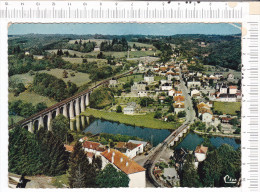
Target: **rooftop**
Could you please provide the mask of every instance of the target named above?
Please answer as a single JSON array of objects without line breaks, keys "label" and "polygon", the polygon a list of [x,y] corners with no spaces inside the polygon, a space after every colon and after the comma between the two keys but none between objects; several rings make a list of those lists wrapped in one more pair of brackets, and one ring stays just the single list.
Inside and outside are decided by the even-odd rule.
[{"label": "rooftop", "polygon": [[114,149],[109,149],[111,150],[107,150],[101,153],[101,155],[107,159],[108,161],[112,163],[112,157],[114,153],[114,160],[113,164],[119,169],[128,175],[129,174],[138,173],[136,172],[141,172],[145,171],[145,168],[144,168],[135,162],[119,151]]},{"label": "rooftop", "polygon": [[98,151],[102,151],[100,152],[105,151],[105,148],[101,147],[101,144],[96,142],[86,141],[83,143],[83,147],[85,148],[92,149]]},{"label": "rooftop", "polygon": [[198,146],[197,146],[195,150],[195,153],[202,153],[206,154],[208,149],[209,148],[202,145]]}]

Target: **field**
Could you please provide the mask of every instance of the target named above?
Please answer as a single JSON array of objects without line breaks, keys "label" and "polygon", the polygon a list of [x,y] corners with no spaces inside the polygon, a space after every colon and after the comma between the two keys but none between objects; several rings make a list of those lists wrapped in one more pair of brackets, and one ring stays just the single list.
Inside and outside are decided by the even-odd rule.
[{"label": "field", "polygon": [[156,129],[175,129],[181,124],[177,123],[169,122],[165,122],[160,120],[154,119],[154,113],[150,113],[143,115],[125,115],[121,113],[111,112],[107,112],[99,110],[91,109],[89,108],[84,112],[81,114],[88,116],[92,115],[97,118],[102,118],[107,120],[114,121],[126,124]]},{"label": "field", "polygon": [[12,119],[14,124],[24,119],[23,117],[16,115],[9,115],[8,118],[8,125],[11,125],[12,121],[11,123]]},{"label": "field", "polygon": [[140,103],[140,98],[138,97],[115,97],[115,103],[121,105],[125,105],[130,102],[136,102],[137,104]]},{"label": "field", "polygon": [[[82,64],[83,62],[83,58],[76,58],[66,57],[62,57],[62,59],[69,62],[73,64]],[[95,61],[99,64],[107,64],[107,60],[105,59],[88,58],[87,58],[86,58],[88,62],[91,62]]]},{"label": "field", "polygon": [[134,43],[137,47],[141,47],[150,48],[156,49],[153,45],[149,44],[142,43],[136,42],[128,42],[128,45],[132,47],[133,47]]},{"label": "field", "polygon": [[12,102],[13,101],[21,100],[26,102],[31,103],[34,105],[35,105],[41,102],[45,102],[48,107],[53,105],[58,102],[54,101],[56,100],[52,100],[47,97],[39,95],[33,92],[30,92],[26,91],[22,93],[17,97],[15,97],[13,93],[9,93],[8,97],[8,101]]},{"label": "field", "polygon": [[227,114],[236,115],[236,111],[240,111],[241,103],[239,102],[214,102],[214,106],[213,107],[215,111],[220,111],[224,114]]},{"label": "field", "polygon": [[134,82],[142,81],[143,79],[143,75],[142,74],[138,74],[136,75],[132,75],[120,78],[120,79],[117,80],[122,83],[130,82],[130,81],[132,78]]},{"label": "field", "polygon": [[[58,78],[63,80],[66,82],[70,81],[78,86],[80,86],[90,81],[89,76],[89,74],[78,72],[77,73],[71,70],[67,70],[68,74],[68,78],[62,78],[62,74],[64,70],[62,69],[51,69],[50,71],[44,70],[39,71],[39,73],[45,73],[50,74],[57,77]],[[11,76],[10,79],[11,81],[15,81],[25,83],[23,84],[27,85],[33,82],[33,80],[34,76],[29,75],[29,73],[24,73],[26,74],[19,74]],[[69,74],[72,72],[74,72],[75,76],[73,77]]]}]

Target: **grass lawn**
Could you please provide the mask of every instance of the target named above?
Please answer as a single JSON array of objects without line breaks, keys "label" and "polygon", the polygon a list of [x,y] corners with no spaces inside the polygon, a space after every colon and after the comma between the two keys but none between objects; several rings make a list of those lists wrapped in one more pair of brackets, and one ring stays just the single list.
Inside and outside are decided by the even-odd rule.
[{"label": "grass lawn", "polygon": [[[62,57],[62,59],[69,62],[73,64],[82,64],[83,62],[83,58],[76,58],[66,57]],[[92,62],[95,61],[99,64],[106,64],[107,62],[107,60],[105,59],[87,58],[86,58],[88,62]]]},{"label": "grass lawn", "polygon": [[138,104],[140,102],[140,98],[138,97],[115,97],[115,103],[119,105],[125,105],[130,102],[136,102]]},{"label": "grass lawn", "polygon": [[[65,81],[66,82],[70,81],[78,86],[80,86],[91,81],[89,77],[89,74],[78,72],[77,73],[71,70],[67,70],[68,74],[68,78],[62,78],[62,75],[64,70],[62,69],[51,69],[50,71],[44,70],[38,71],[38,73],[45,73],[50,74],[56,77]],[[24,83],[26,85],[27,85],[33,82],[33,80],[34,76],[29,75],[29,73],[24,73],[26,74],[20,74],[14,75],[9,78],[12,80],[16,80],[16,81]],[[74,72],[75,76],[73,77],[69,74],[72,72]]]},{"label": "grass lawn", "polygon": [[216,112],[216,110],[219,111],[223,112],[223,114],[227,114],[236,115],[236,111],[240,111],[241,103],[242,102],[214,102],[214,106],[213,107]]},{"label": "grass lawn", "polygon": [[164,79],[165,80],[168,78],[164,76],[155,76],[154,79],[155,81],[159,81]]},{"label": "grass lawn", "polygon": [[9,115],[8,118],[8,125],[11,125],[11,119],[13,119],[13,122],[14,124],[24,119],[23,117],[16,115]]},{"label": "grass lawn", "polygon": [[102,111],[88,108],[87,110],[81,114],[88,116],[91,115],[97,118],[101,118],[112,121],[116,121],[122,123],[132,125],[143,127],[151,128],[156,129],[175,129],[181,124],[177,123],[169,122],[164,122],[160,120],[154,119],[154,113],[149,113],[145,115],[124,115],[123,113],[109,112]]},{"label": "grass lawn", "polygon": [[69,186],[69,182],[68,177],[70,175],[66,174],[61,175],[57,176],[56,176],[52,178],[52,185],[53,185],[58,188],[65,188]]},{"label": "grass lawn", "polygon": [[132,80],[133,78],[134,82],[138,82],[143,80],[143,75],[142,74],[138,74],[136,75],[132,75],[120,78],[120,79],[117,80],[122,83],[130,82],[131,78]]},{"label": "grass lawn", "polygon": [[21,100],[26,102],[31,103],[34,105],[35,105],[41,102],[45,102],[48,107],[53,105],[58,102],[54,101],[56,100],[52,100],[47,97],[39,95],[33,92],[28,92],[26,91],[22,93],[17,97],[15,97],[13,93],[9,93],[8,97],[8,101],[13,102],[11,101]]},{"label": "grass lawn", "polygon": [[142,43],[136,42],[128,42],[128,45],[132,47],[133,47],[134,43],[137,47],[144,47],[151,48],[149,47],[156,49],[153,45],[149,44]]}]

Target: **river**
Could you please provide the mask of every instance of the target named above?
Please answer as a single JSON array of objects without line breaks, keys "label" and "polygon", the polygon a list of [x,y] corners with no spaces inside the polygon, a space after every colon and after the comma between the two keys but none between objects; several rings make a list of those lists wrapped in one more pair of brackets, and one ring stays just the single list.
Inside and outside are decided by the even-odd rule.
[{"label": "river", "polygon": [[[142,128],[137,126],[133,126],[111,121],[103,120],[94,118],[90,118],[90,122],[89,123],[84,130],[84,132],[90,132],[93,134],[103,133],[116,134],[126,135],[131,136],[135,136],[140,138],[151,143],[154,147],[155,146],[162,142],[171,132],[168,130],[164,129],[160,129]],[[180,147],[190,150],[195,150],[196,146],[200,144],[204,141],[203,137],[195,133],[188,133],[188,135],[184,138],[182,142],[177,145],[176,148],[182,148]],[[217,137],[211,137],[210,140],[213,145],[213,146],[218,147],[222,145],[224,143],[226,143],[232,146],[236,149],[241,146],[238,140],[233,138]]]}]

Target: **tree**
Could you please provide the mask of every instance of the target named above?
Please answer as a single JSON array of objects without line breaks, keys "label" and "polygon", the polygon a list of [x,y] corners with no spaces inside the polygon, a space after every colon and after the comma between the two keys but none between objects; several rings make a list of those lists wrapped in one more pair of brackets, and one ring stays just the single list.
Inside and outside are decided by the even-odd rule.
[{"label": "tree", "polygon": [[185,111],[181,111],[178,113],[178,117],[181,118],[186,116],[186,112]]},{"label": "tree", "polygon": [[37,112],[39,112],[47,108],[47,107],[46,103],[42,102],[41,102],[37,104],[36,103],[35,110]]},{"label": "tree", "polygon": [[177,120],[176,115],[169,115],[167,119],[167,121],[171,122],[172,121],[176,121]]},{"label": "tree", "polygon": [[14,129],[10,130],[9,134],[8,157],[8,170],[13,173],[19,174],[32,175],[41,174],[42,172],[43,167],[43,163],[45,160],[42,154],[39,143],[37,141],[34,134],[31,133],[21,127],[15,127]]},{"label": "tree", "polygon": [[64,69],[62,76],[64,78],[68,78],[68,72],[65,70]]},{"label": "tree", "polygon": [[50,131],[44,130],[46,129],[40,128],[36,133],[36,137],[40,144],[41,144],[41,148],[42,154],[46,160],[42,163],[44,164],[42,172],[47,175],[54,176],[64,174],[66,173],[69,154],[69,153],[65,151],[65,148],[63,143],[60,139],[60,138],[56,136]]},{"label": "tree", "polygon": [[65,142],[67,137],[67,135],[69,128],[69,122],[68,117],[67,119],[64,115],[60,114],[54,118],[51,122],[51,126],[53,131],[53,134],[57,137],[62,141]]},{"label": "tree", "polygon": [[158,119],[162,117],[162,113],[158,111],[156,111],[154,117],[154,118]]},{"label": "tree", "polygon": [[122,111],[122,108],[119,104],[116,108],[116,112],[119,113],[123,112]]},{"label": "tree", "polygon": [[148,97],[142,97],[140,100],[140,104],[142,107],[146,107],[150,104],[153,104],[154,100],[152,98]]},{"label": "tree", "polygon": [[127,175],[121,171],[120,171],[113,167],[113,165],[109,164],[97,175],[96,181],[97,185],[101,188],[107,188],[124,187],[128,187],[130,181]]},{"label": "tree", "polygon": [[92,187],[96,187],[96,171],[94,167],[90,164],[80,142],[77,141],[69,158],[69,186],[72,188],[81,188]]},{"label": "tree", "polygon": [[196,169],[195,168],[193,163],[194,161],[193,156],[190,154],[188,154],[186,158],[186,161],[183,167],[181,181],[181,186],[184,187],[199,187],[200,185],[199,176]]}]

